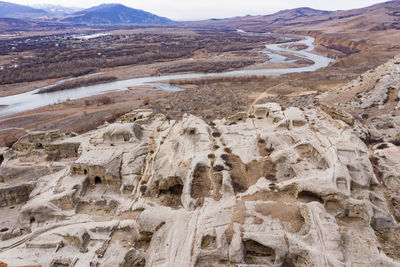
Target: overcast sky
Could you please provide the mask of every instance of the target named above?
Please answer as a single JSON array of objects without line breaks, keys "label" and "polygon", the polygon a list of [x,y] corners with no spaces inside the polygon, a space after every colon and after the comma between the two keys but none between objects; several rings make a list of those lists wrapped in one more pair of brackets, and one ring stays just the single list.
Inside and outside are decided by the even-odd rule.
[{"label": "overcast sky", "polygon": [[243,16],[248,14],[253,15],[263,15],[272,13],[284,9],[289,9],[299,7],[311,7],[316,9],[329,10],[337,10],[350,9],[368,6],[376,3],[385,2],[377,0],[138,0],[134,1],[124,0],[94,0],[90,1],[80,0],[7,0],[10,2],[27,5],[41,4],[50,3],[60,5],[81,7],[85,8],[105,3],[121,3],[129,7],[141,9],[154,13],[160,16],[164,16],[176,20],[193,20],[213,18],[221,18],[237,16]]}]

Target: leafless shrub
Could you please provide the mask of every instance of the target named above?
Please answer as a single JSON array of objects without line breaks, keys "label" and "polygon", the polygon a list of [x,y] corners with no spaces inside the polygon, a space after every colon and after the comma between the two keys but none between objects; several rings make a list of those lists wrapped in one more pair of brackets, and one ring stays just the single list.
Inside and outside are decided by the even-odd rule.
[{"label": "leafless shrub", "polygon": [[218,83],[229,82],[233,83],[234,82],[243,82],[260,81],[268,78],[266,77],[268,76],[260,75],[251,75],[249,76],[221,77],[204,78],[198,79],[187,79],[169,80],[170,84],[175,85],[193,84],[194,85],[204,85]]},{"label": "leafless shrub", "polygon": [[[23,42],[23,38],[13,40],[18,43],[17,50],[11,52],[16,53],[31,51],[35,52],[35,58],[21,57],[16,63],[19,68],[15,68],[11,65],[0,71],[0,84],[6,84],[64,77],[76,77],[97,71],[103,68],[111,68],[119,66],[140,65],[157,62],[164,62],[181,58],[191,58],[197,50],[203,49],[208,53],[218,53],[250,50],[261,43],[277,41],[271,36],[259,36],[241,35],[231,30],[199,29],[195,35],[184,36],[167,33],[152,33],[134,34],[125,39],[118,36],[101,38],[101,40],[90,40],[83,42],[75,42],[71,40],[54,40],[53,35],[46,39],[40,36],[32,37],[29,45]],[[181,65],[171,70],[166,69],[160,71],[178,71],[189,68],[194,71],[219,71],[231,68],[236,68],[250,64],[252,60],[238,60],[227,62],[215,62],[211,67],[206,63],[197,63],[193,66],[189,65]],[[0,40],[0,55],[6,55],[10,53],[10,44],[8,40]],[[108,49],[118,44],[119,49]]]},{"label": "leafless shrub", "polygon": [[113,109],[111,113],[111,116],[109,120],[107,121],[109,122],[113,122],[115,121],[124,114],[126,113],[126,112],[120,109]]},{"label": "leafless shrub", "polygon": [[73,132],[80,133],[82,133],[90,131],[95,129],[99,126],[103,124],[105,121],[104,119],[96,118],[98,119],[87,120],[77,125],[73,130]]},{"label": "leafless shrub", "polygon": [[203,62],[195,62],[185,63],[159,68],[157,71],[159,74],[168,73],[189,72],[187,71],[194,72],[200,72],[207,73],[220,72],[231,69],[235,69],[251,65],[257,62],[254,60],[231,60],[233,61]]},{"label": "leafless shrub", "polygon": [[112,103],[113,103],[112,99],[110,97],[106,96],[102,96],[98,98],[97,101],[98,104],[107,105],[111,104]]}]

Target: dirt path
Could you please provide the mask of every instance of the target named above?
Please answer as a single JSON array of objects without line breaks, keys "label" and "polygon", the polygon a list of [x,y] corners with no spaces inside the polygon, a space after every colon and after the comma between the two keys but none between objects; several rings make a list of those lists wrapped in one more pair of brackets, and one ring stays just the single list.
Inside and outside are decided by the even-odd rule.
[{"label": "dirt path", "polygon": [[276,96],[276,94],[268,94],[269,90],[271,90],[281,86],[287,83],[288,82],[285,82],[281,83],[272,87],[267,88],[264,92],[259,95],[250,105],[247,110],[247,113],[249,113],[256,103],[262,99],[263,98],[267,97]]}]

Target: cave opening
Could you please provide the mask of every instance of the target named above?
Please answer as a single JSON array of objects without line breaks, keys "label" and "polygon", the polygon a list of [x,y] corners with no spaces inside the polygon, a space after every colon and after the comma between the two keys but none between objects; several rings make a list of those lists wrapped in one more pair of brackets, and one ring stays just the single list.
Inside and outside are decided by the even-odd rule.
[{"label": "cave opening", "polygon": [[95,184],[102,184],[102,181],[100,177],[98,176],[96,176],[94,180]]},{"label": "cave opening", "polygon": [[302,191],[298,193],[298,199],[301,199],[307,202],[311,202],[316,201],[322,203],[323,203],[323,199],[318,195],[315,193],[308,191]]}]

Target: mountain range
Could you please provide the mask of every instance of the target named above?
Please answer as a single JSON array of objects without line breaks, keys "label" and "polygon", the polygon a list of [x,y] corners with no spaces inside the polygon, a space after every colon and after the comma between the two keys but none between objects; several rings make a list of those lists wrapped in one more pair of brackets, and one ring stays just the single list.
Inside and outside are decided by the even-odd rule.
[{"label": "mountain range", "polygon": [[299,8],[281,11],[271,15],[251,16],[237,17],[218,20],[211,20],[196,22],[192,22],[200,26],[205,26],[210,25],[237,28],[239,27],[245,30],[254,31],[267,32],[271,31],[275,32],[284,31],[303,32],[306,27],[308,31],[322,31],[326,33],[339,31],[368,31],[394,29],[400,29],[400,0],[384,2],[363,8],[349,10],[327,11],[317,10],[309,8]]},{"label": "mountain range", "polygon": [[[326,33],[338,31],[339,27],[343,31],[378,31],[392,29],[400,29],[400,0],[395,0],[374,5],[364,8],[341,11],[324,11],[305,7],[280,11],[274,14],[266,15],[236,17],[224,19],[213,19],[201,21],[181,22],[182,25],[190,26],[221,26],[235,29],[239,28],[250,31],[271,32],[287,31],[292,32],[303,32],[306,27],[308,31],[318,32],[322,30]],[[4,18],[0,24],[0,30],[16,30],[15,25],[29,24],[33,25],[39,21],[42,27],[48,23],[52,25],[57,23],[66,27],[71,26],[97,25],[163,24],[173,21],[142,10],[132,8],[119,4],[105,4],[82,10],[74,8],[67,8],[55,5],[40,5],[41,9],[4,2],[0,1],[0,18]],[[19,19],[25,21],[15,21]]]},{"label": "mountain range", "polygon": [[79,11],[83,10],[83,8],[73,7],[67,7],[59,5],[47,4],[38,4],[33,6],[31,6],[37,9],[41,9],[45,11],[51,16],[63,16],[72,14]]},{"label": "mountain range", "polygon": [[58,19],[60,22],[67,23],[90,25],[115,25],[138,24],[160,24],[170,22],[172,21],[167,18],[161,17],[145,11],[128,7],[121,4],[105,4],[82,10],[75,8],[64,7],[57,5],[37,5],[40,9],[7,2],[0,2],[0,18],[27,19],[35,19],[39,18],[46,19]]},{"label": "mountain range", "polygon": [[125,6],[121,4],[103,4],[98,6],[97,6],[74,13],[70,17],[63,19],[63,21],[76,23],[80,23],[92,25],[110,25],[133,24],[158,24],[170,22],[171,20],[153,14],[142,10],[130,8]]},{"label": "mountain range", "polygon": [[2,1],[0,1],[0,18],[5,18],[3,17],[12,18],[36,18],[41,17],[47,15],[47,13],[45,10],[33,8],[33,7],[21,5],[16,4]]}]

